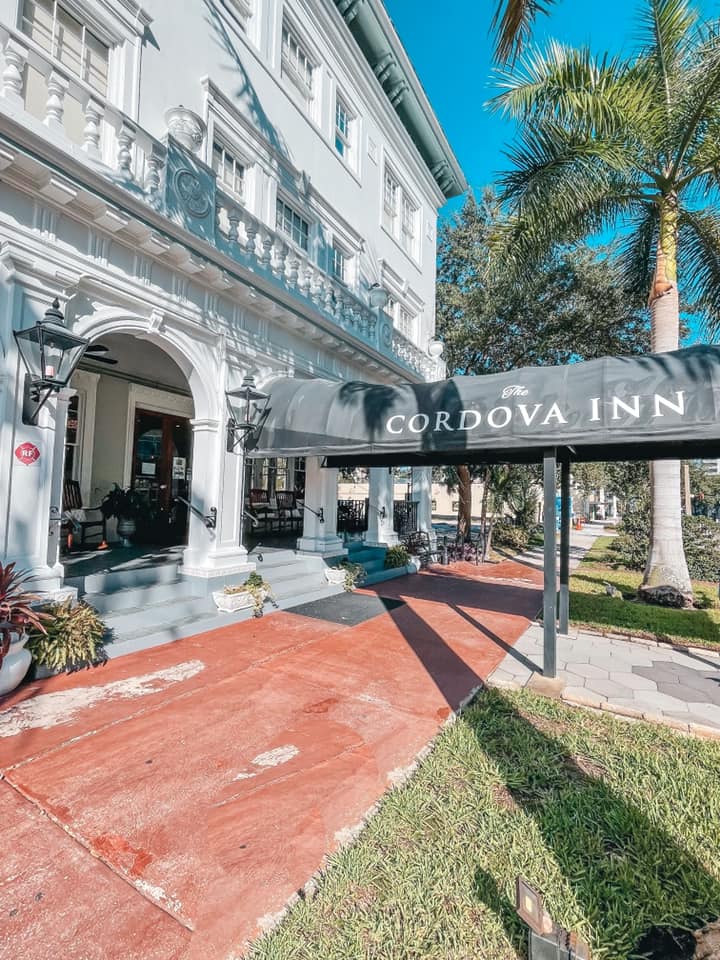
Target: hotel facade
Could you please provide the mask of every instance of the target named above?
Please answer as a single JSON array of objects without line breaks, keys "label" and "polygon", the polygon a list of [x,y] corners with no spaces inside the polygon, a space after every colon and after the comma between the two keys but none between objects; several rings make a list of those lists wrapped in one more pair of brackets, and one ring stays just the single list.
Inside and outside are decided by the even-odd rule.
[{"label": "hotel facade", "polygon": [[[228,394],[251,375],[260,389],[279,377],[361,380],[390,385],[438,380],[446,374],[434,337],[437,210],[467,184],[382,3],[377,0],[145,0],[0,0],[0,558],[32,573],[43,590],[61,587],[65,576],[61,548],[70,512],[96,506],[114,485],[137,491],[153,511],[161,542],[183,546],[181,575],[206,580],[250,569],[246,548],[239,540],[244,490],[295,491],[301,507],[296,549],[325,557],[343,552],[337,521],[337,474],[313,457],[248,462],[227,440]],[[28,373],[14,335],[40,322],[56,297],[68,332],[91,343],[69,382],[34,413]],[[393,477],[385,468],[370,474],[367,541],[393,544]],[[418,526],[430,530],[430,476],[420,469],[411,478]]]}]

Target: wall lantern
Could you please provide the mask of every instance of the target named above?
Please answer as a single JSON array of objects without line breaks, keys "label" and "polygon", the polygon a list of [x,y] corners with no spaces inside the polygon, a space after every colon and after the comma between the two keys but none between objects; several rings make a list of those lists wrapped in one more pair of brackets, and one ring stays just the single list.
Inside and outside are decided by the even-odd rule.
[{"label": "wall lantern", "polygon": [[373,309],[384,309],[388,302],[389,294],[387,290],[378,283],[376,282],[371,285],[368,292],[368,297],[370,305]]},{"label": "wall lantern", "polygon": [[546,911],[542,895],[527,883],[522,877],[518,877],[516,884],[516,909],[519,916],[530,927],[528,960],[590,960],[591,954],[589,946],[574,933],[557,925]]},{"label": "wall lantern", "polygon": [[257,388],[253,376],[245,376],[240,387],[225,393],[230,410],[230,414],[227,425],[227,451],[232,452],[240,443],[247,447],[247,440],[262,423],[267,410],[269,395]]},{"label": "wall lantern", "polygon": [[14,331],[14,337],[27,372],[26,387],[31,403],[24,403],[23,422],[27,424],[36,424],[40,410],[50,396],[67,386],[72,375],[89,346],[89,340],[74,335],[67,330],[58,299],[56,297],[42,319],[33,326],[19,331]]},{"label": "wall lantern", "polygon": [[433,339],[428,342],[427,351],[430,357],[434,360],[439,360],[443,353],[444,349],[444,342],[438,339]]}]

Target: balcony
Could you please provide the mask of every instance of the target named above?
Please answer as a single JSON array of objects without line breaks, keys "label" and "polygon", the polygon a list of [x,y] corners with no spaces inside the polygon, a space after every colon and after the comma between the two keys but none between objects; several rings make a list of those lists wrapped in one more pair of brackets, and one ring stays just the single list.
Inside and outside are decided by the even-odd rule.
[{"label": "balcony", "polygon": [[[163,218],[169,234],[174,224],[220,254],[213,272],[231,262],[233,272],[300,316],[307,317],[340,339],[339,353],[353,354],[358,341],[418,378],[432,380],[441,378],[445,367],[393,328],[390,318],[370,307],[366,293],[354,292],[317,265],[309,255],[290,243],[288,239],[250,213],[240,202],[218,187],[214,174],[174,138],[159,141],[59,63],[24,34],[0,25],[3,60],[0,81],[0,115],[13,120],[132,198],[156,218]],[[156,235],[146,248],[162,252],[163,242]],[[199,271],[202,267],[195,254],[184,259]],[[163,245],[177,261],[177,243]]]}]

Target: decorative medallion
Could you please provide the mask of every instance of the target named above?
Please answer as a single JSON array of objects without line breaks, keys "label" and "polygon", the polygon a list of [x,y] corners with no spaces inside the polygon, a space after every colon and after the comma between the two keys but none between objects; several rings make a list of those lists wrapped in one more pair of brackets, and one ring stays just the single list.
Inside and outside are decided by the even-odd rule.
[{"label": "decorative medallion", "polygon": [[380,333],[381,341],[382,345],[388,348],[392,348],[393,336],[392,324],[388,321],[383,321],[381,326]]},{"label": "decorative medallion", "polygon": [[176,172],[174,179],[175,191],[182,202],[186,211],[192,216],[201,219],[207,216],[211,206],[209,197],[199,177],[191,169],[185,168]]}]

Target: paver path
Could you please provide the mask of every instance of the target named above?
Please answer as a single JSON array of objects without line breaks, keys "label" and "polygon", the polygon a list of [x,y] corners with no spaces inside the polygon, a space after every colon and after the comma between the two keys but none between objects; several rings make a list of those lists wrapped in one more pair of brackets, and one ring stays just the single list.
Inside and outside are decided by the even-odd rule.
[{"label": "paver path", "polygon": [[[115,660],[101,668],[25,686],[0,703],[0,800],[3,812],[3,853],[0,862],[0,959],[5,960],[173,960],[226,960],[236,956],[349,835],[375,801],[402,773],[457,705],[494,670],[540,608],[540,572],[508,560],[483,567],[459,564],[392,581],[366,593],[369,618],[354,627],[285,612]],[[386,612],[377,595],[404,601]]]},{"label": "paver path", "polygon": [[[685,652],[668,647],[608,638],[587,630],[571,628],[570,636],[558,636],[558,677],[563,686],[562,695],[570,700],[592,706],[627,710],[651,717],[720,729],[720,654],[700,649]],[[543,668],[543,636],[541,624],[532,624],[490,678],[494,685],[510,687],[526,686]]]}]

